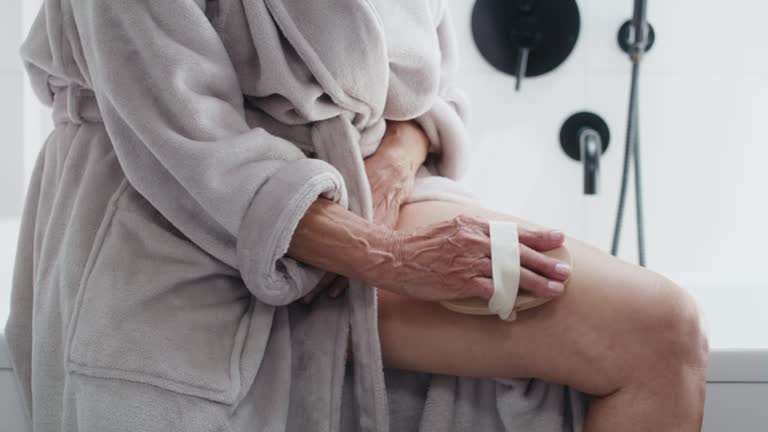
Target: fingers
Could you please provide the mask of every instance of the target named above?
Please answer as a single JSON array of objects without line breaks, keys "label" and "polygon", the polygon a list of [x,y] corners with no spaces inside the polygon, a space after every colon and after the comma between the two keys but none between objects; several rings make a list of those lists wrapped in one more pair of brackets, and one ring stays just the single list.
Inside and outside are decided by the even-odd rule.
[{"label": "fingers", "polygon": [[336,298],[342,294],[349,286],[349,282],[348,278],[344,277],[338,277],[333,283],[329,289],[328,294],[331,298]]},{"label": "fingers", "polygon": [[310,304],[322,290],[322,288],[318,285],[309,293],[303,297],[302,297],[300,301],[305,304]]},{"label": "fingers", "polygon": [[[561,272],[557,268],[558,264],[566,264],[561,261],[543,254],[524,245],[520,245],[521,264],[520,273],[520,287],[529,291],[533,294],[540,297],[555,297],[561,294],[564,288],[563,281],[567,280],[570,274]],[[481,268],[482,274],[487,277],[477,277],[473,279],[472,288],[476,295],[490,300],[494,293],[492,274],[492,261],[488,259],[477,265]]]},{"label": "fingers", "polygon": [[[549,230],[534,228],[527,228],[520,226],[518,228],[518,237],[521,244],[525,245],[534,250],[543,252],[558,248],[562,246],[565,240],[565,234],[559,230]],[[456,224],[472,227],[473,231],[479,232],[490,238],[490,225],[489,221],[469,215],[459,215],[454,219]]]},{"label": "fingers", "polygon": [[329,272],[324,275],[324,276],[315,288],[308,294],[301,299],[301,302],[305,304],[310,304],[316,299],[318,295],[324,291],[327,291],[328,296],[332,298],[336,298],[339,296],[348,288],[349,284],[348,278]]},{"label": "fingers", "polygon": [[525,267],[534,271],[547,278],[558,281],[566,281],[570,275],[570,266],[566,263],[555,258],[548,256],[525,245],[520,244],[520,256],[521,266]]},{"label": "fingers", "polygon": [[[519,241],[524,244],[534,249],[541,251],[547,251],[561,246],[565,240],[565,236],[563,232],[559,230],[551,230],[528,228],[519,225],[518,230]],[[486,236],[490,236],[490,225],[488,220],[482,219],[474,216],[464,215],[455,216],[455,222],[459,225],[467,225],[472,227]]]},{"label": "fingers", "polygon": [[320,281],[311,292],[306,295],[302,297],[301,302],[305,304],[310,304],[315,299],[317,295],[329,287],[333,281],[339,277],[335,273],[327,272]]},{"label": "fingers", "polygon": [[548,230],[531,229],[520,227],[518,229],[518,235],[520,243],[539,251],[546,251],[558,248],[564,244],[565,236],[560,230]]},{"label": "fingers", "polygon": [[483,276],[490,278],[492,277],[492,260],[490,257],[486,257],[480,261],[478,265],[480,274]]},{"label": "fingers", "polygon": [[469,297],[480,297],[486,300],[490,300],[494,293],[494,288],[492,279],[489,277],[474,277],[470,285],[472,291]]},{"label": "fingers", "polygon": [[[564,287],[563,283],[559,281],[553,281],[526,268],[521,268],[520,283],[520,287],[527,290],[536,296],[541,297],[556,297],[562,294]],[[490,300],[494,293],[493,281],[491,277],[474,277],[470,284],[471,293],[469,295],[475,297],[480,297],[486,300]]]},{"label": "fingers", "polygon": [[529,291],[533,294],[539,297],[557,297],[562,293],[564,286],[562,282],[548,280],[548,279],[526,268],[521,268],[520,283],[520,287]]}]

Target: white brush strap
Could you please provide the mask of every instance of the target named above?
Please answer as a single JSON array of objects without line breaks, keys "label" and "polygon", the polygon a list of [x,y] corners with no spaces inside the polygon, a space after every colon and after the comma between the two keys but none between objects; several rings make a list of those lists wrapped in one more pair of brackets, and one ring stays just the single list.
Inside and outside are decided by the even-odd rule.
[{"label": "white brush strap", "polygon": [[520,275],[520,252],[517,223],[506,221],[490,221],[490,237],[492,268],[492,274],[494,286],[494,293],[489,303],[489,310],[504,320],[515,320],[515,315],[513,311],[519,289]]}]

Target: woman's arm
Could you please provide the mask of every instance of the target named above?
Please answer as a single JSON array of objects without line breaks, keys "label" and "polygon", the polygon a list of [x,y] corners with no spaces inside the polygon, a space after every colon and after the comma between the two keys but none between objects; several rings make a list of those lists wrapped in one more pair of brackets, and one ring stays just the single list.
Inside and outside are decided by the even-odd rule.
[{"label": "woman's arm", "polygon": [[[311,205],[295,231],[288,253],[293,258],[340,275],[360,280],[379,288],[416,298],[433,301],[477,297],[490,299],[493,294],[489,229],[489,221],[467,216],[459,216],[452,219],[406,232],[399,232],[369,223],[362,218],[327,200],[320,199]],[[558,260],[541,253],[561,246],[565,238],[552,237],[544,230],[519,227],[522,265],[528,270],[521,279],[521,286],[537,295],[551,297],[555,295],[540,282],[548,280],[563,281],[568,277],[553,270]]]},{"label": "woman's arm", "polygon": [[329,200],[319,199],[310,206],[294,232],[288,251],[288,255],[298,260],[336,274],[372,283],[372,269],[378,265],[384,265],[391,260],[394,241],[394,232],[387,228],[370,223],[361,217]]},{"label": "woman's arm", "polygon": [[458,218],[410,233],[401,233],[370,223],[351,212],[327,200],[321,199],[312,204],[296,228],[287,254],[298,260],[343,276],[363,281],[376,287],[427,300],[443,300],[479,296],[489,300],[494,289],[491,280],[490,251],[487,222],[469,217]]}]

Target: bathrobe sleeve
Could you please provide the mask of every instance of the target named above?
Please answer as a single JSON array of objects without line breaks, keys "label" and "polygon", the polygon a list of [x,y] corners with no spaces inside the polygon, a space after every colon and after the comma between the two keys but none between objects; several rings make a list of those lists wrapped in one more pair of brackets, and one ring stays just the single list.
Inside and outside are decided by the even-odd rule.
[{"label": "bathrobe sleeve", "polygon": [[295,228],[309,206],[320,196],[347,206],[346,192],[342,177],[334,167],[323,161],[306,157],[298,147],[259,128],[251,129],[245,121],[242,92],[232,62],[215,30],[205,15],[205,0],[72,0],[73,12],[87,65],[86,79],[93,87],[106,128],[128,182],[167,219],[197,245],[215,257],[239,270],[249,290],[260,300],[271,305],[288,304],[309,292],[325,272],[284,256]]},{"label": "bathrobe sleeve", "polygon": [[466,127],[468,116],[469,105],[466,97],[462,91],[456,86],[455,77],[458,65],[458,55],[453,24],[444,1],[437,1],[436,24],[441,53],[440,79],[438,96],[435,102],[427,112],[415,119],[420,125],[430,139],[431,145],[430,152],[438,154],[435,165],[439,175],[456,180],[460,179],[466,172],[469,159],[469,139]]}]

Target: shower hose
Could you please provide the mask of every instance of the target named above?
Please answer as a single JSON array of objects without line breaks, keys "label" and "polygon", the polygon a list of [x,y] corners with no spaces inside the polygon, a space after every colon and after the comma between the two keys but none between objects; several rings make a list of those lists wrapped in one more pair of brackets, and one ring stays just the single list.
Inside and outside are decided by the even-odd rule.
[{"label": "shower hose", "polygon": [[634,161],[635,185],[636,211],[638,244],[638,253],[639,265],[646,267],[642,197],[641,190],[641,178],[639,144],[639,120],[638,97],[638,83],[640,68],[640,56],[632,56],[632,71],[625,150],[621,188],[611,252],[613,256],[617,256],[625,204],[631,157]]}]

